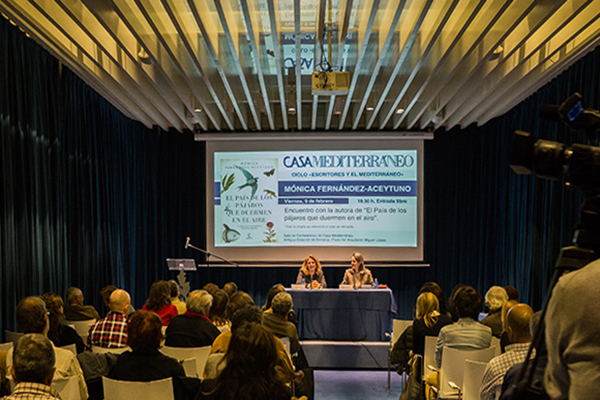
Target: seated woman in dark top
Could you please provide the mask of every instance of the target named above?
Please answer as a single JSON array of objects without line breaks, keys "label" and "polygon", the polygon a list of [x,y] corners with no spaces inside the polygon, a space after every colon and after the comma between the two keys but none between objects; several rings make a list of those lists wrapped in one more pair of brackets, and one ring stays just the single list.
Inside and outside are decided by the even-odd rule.
[{"label": "seated woman in dark top", "polygon": [[452,323],[452,319],[446,315],[440,315],[439,310],[439,303],[437,298],[432,292],[425,292],[420,295],[417,300],[416,315],[417,319],[413,323],[413,330],[412,334],[413,342],[413,354],[424,356],[425,336],[437,336],[442,327]]},{"label": "seated woman in dark top", "polygon": [[311,254],[307,257],[305,259],[302,266],[299,271],[296,282],[296,284],[300,284],[304,281],[306,287],[311,287],[315,289],[323,288],[327,287],[326,281],[323,273],[321,265],[318,259]]},{"label": "seated woman in dark top", "polygon": [[202,386],[195,399],[197,400],[287,400],[291,398],[290,391],[280,371],[276,368],[278,361],[278,354],[274,335],[259,323],[247,323],[237,328],[232,337],[228,349],[225,355],[226,365],[215,380],[204,380]]},{"label": "seated woman in dark top", "polygon": [[127,345],[133,349],[120,355],[109,377],[117,380],[134,381],[152,381],[172,377],[175,391],[176,398],[187,398],[181,391],[179,377],[185,377],[185,372],[182,365],[178,361],[159,352],[160,343],[163,337],[161,318],[154,312],[139,310],[132,314],[128,322],[128,334]]},{"label": "seated woman in dark top", "polygon": [[54,293],[47,293],[42,296],[48,311],[49,325],[48,338],[52,341],[55,346],[60,347],[72,344],[76,344],[77,353],[80,353],[84,351],[84,344],[82,339],[76,331],[75,329],[63,324],[65,317],[63,308],[64,304],[61,297]]}]

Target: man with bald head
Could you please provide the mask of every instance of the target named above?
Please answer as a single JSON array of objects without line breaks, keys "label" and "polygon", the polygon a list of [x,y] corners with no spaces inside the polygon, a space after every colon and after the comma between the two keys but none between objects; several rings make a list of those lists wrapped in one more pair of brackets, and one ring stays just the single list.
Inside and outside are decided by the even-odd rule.
[{"label": "man with bald head", "polygon": [[526,304],[518,303],[508,310],[506,317],[506,327],[511,344],[506,347],[506,352],[495,358],[490,361],[485,370],[482,382],[480,388],[480,400],[496,400],[500,394],[504,377],[509,368],[513,365],[525,361],[531,341],[530,321],[533,314],[532,308]]},{"label": "man with bald head", "polygon": [[88,339],[88,347],[95,346],[106,348],[122,348],[127,346],[127,315],[130,305],[130,296],[125,290],[117,289],[110,294],[109,303],[110,311],[106,317],[100,320],[90,328]]}]

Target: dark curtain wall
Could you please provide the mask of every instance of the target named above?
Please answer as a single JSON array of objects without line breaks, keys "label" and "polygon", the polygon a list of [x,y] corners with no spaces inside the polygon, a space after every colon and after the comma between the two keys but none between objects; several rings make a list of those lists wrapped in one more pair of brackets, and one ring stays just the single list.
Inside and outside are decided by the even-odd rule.
[{"label": "dark curtain wall", "polygon": [[126,118],[66,68],[61,70],[59,62],[4,19],[0,18],[0,132],[0,251],[1,329],[14,329],[14,309],[20,298],[53,290],[64,297],[67,288],[74,285],[82,288],[87,302],[101,309],[100,288],[109,284],[125,288],[133,295],[134,306],[142,307],[151,283],[156,279],[169,277],[164,259],[183,249],[186,235],[199,236],[204,230],[204,144],[193,141],[193,135],[150,129]]},{"label": "dark curtain wall", "polygon": [[[0,329],[14,329],[14,309],[20,298],[53,290],[63,296],[70,285],[82,287],[88,303],[102,309],[98,290],[109,283],[124,288],[133,295],[134,306],[141,307],[153,280],[174,278],[176,274],[166,270],[166,257],[191,257],[204,261],[198,252],[182,249],[188,235],[196,246],[204,245],[204,186],[204,145],[193,141],[193,135],[149,129],[126,118],[67,69],[61,70],[56,60],[4,19],[0,20],[0,180],[0,275]],[[539,309],[560,247],[570,243],[582,196],[563,187],[562,183],[513,174],[507,160],[514,129],[529,131],[545,139],[584,143],[585,136],[574,136],[556,123],[540,123],[536,115],[540,103],[559,104],[575,90],[585,95],[587,108],[600,108],[598,95],[600,52],[595,51],[505,115],[482,126],[436,132],[435,139],[425,144],[425,222],[426,268],[372,268],[375,276],[394,290],[401,318],[409,318],[421,284],[436,280],[448,294],[456,283],[468,283],[484,293],[492,285],[515,285],[523,300]],[[296,278],[296,268],[207,268],[186,274],[193,290],[212,280],[219,285],[233,280],[259,303],[263,303],[268,289],[275,282],[290,283]],[[332,287],[342,280],[343,268],[327,268],[324,274]]]}]

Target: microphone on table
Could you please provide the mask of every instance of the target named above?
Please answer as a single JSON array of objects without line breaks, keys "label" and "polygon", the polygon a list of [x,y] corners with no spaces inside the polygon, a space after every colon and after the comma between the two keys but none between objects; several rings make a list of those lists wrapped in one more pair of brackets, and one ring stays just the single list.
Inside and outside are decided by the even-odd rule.
[{"label": "microphone on table", "polygon": [[189,245],[190,241],[190,237],[187,237],[185,245],[185,247],[183,248],[187,249]]}]

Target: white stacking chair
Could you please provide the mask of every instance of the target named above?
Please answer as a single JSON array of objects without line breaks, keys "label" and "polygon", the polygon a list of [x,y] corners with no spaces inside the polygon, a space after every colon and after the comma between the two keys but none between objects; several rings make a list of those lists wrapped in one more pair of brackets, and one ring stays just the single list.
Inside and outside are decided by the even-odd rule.
[{"label": "white stacking chair", "polygon": [[196,371],[198,376],[201,377],[204,375],[204,371],[205,365],[211,350],[211,346],[198,347],[190,348],[185,348],[164,346],[159,350],[164,354],[168,356],[172,357],[178,360],[178,361],[182,361],[188,358],[195,358],[196,360],[197,369]]},{"label": "white stacking chair", "polygon": [[78,334],[82,339],[84,343],[87,343],[87,339],[89,334],[89,328],[97,322],[94,318],[89,320],[79,321],[74,321],[64,320],[63,324],[71,327],[76,330]]},{"label": "white stacking chair", "polygon": [[84,400],[86,399],[81,399],[81,395],[78,376],[74,376],[67,378],[60,378],[52,380],[51,387],[55,389],[59,393],[61,400]]},{"label": "white stacking chair", "polygon": [[437,336],[426,336],[425,339],[424,354],[422,366],[422,379],[425,380],[435,371],[428,370],[428,366],[436,366],[435,359],[435,354],[437,343]]},{"label": "white stacking chair", "polygon": [[486,349],[474,350],[460,350],[447,347],[444,347],[439,381],[440,385],[438,394],[438,398],[443,399],[454,399],[458,398],[460,394],[457,390],[462,383],[464,378],[464,374],[465,360],[470,360],[484,362],[490,361],[495,355],[496,349],[491,347]]},{"label": "white stacking chair", "polygon": [[69,344],[71,345],[60,346],[60,348],[70,351],[74,354],[77,355],[77,351],[76,344]]},{"label": "white stacking chair", "polygon": [[187,358],[183,360],[182,359],[181,363],[184,369],[185,373],[187,377],[198,378],[202,379],[202,377],[199,377],[197,373],[197,369],[196,360],[195,358]]},{"label": "white stacking chair", "polygon": [[[386,389],[389,394],[391,386],[391,353],[394,345],[408,326],[411,326],[413,322],[412,320],[404,320],[394,319],[392,326],[392,332],[388,354],[388,379]],[[386,333],[387,338],[391,336]]]},{"label": "white stacking chair", "polygon": [[290,338],[288,337],[281,337],[278,339],[280,339],[284,346],[286,352],[288,356],[291,360],[291,345]]},{"label": "white stacking chair", "polygon": [[204,376],[200,379],[215,379],[219,373],[223,370],[226,365],[224,359],[225,353],[214,353],[210,354],[207,360],[204,371]]},{"label": "white stacking chair", "polygon": [[488,362],[473,361],[468,359],[465,362],[463,384],[462,383],[463,400],[480,400],[479,392],[484,373]]},{"label": "white stacking chair", "polygon": [[11,342],[15,344],[17,343],[17,342],[24,334],[20,332],[14,332],[6,330],[5,331],[5,336],[6,342]]},{"label": "white stacking chair", "polygon": [[131,351],[131,349],[129,346],[122,348],[105,348],[98,346],[92,346],[92,352],[101,354],[106,353],[121,354],[127,351]]},{"label": "white stacking chair", "polygon": [[0,343],[0,350],[2,350],[6,351],[10,350],[13,346],[14,345],[12,341],[4,343]]},{"label": "white stacking chair", "polygon": [[401,335],[406,329],[407,327],[412,325],[414,321],[410,320],[403,320],[395,319],[393,320],[392,331],[391,346],[392,348]]},{"label": "white stacking chair", "polygon": [[145,382],[123,381],[114,380],[103,376],[102,379],[104,395],[105,400],[151,400],[155,399],[166,400],[174,400],[174,395],[172,378],[168,378],[160,380]]}]

